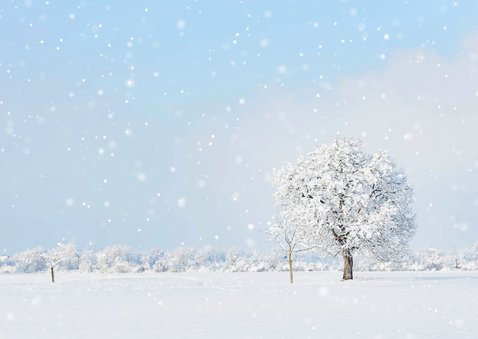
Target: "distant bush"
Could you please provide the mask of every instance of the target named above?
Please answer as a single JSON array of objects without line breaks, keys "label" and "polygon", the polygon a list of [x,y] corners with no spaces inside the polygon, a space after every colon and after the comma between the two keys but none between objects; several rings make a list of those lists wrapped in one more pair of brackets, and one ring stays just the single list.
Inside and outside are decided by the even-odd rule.
[{"label": "distant bush", "polygon": [[126,273],[133,272],[133,268],[141,263],[141,256],[133,251],[129,246],[119,245],[114,245],[96,253],[96,262],[95,269],[102,272],[121,273]]},{"label": "distant bush", "polygon": [[30,273],[42,271],[46,270],[47,266],[47,262],[44,255],[44,251],[40,248],[33,248],[35,249],[30,249],[23,252],[17,254],[12,257],[12,262],[16,269],[15,271],[25,273]]}]

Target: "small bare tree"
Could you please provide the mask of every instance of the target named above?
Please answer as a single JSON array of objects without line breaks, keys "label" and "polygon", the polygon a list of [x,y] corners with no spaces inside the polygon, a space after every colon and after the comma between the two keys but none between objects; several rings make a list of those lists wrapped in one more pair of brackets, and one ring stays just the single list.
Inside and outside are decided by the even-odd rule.
[{"label": "small bare tree", "polygon": [[[279,247],[282,253],[286,253],[289,267],[290,283],[293,283],[294,278],[293,269],[293,257],[295,253],[306,251],[317,247],[316,243],[312,241],[310,222],[307,218],[308,210],[305,210],[302,206],[294,204],[289,200],[280,199],[280,195],[276,194],[276,204],[282,211],[274,218],[274,222],[268,231],[270,240],[276,243]],[[289,165],[275,172],[274,183],[277,187],[285,184],[282,181],[286,180],[293,171],[293,167]]]},{"label": "small bare tree", "polygon": [[279,246],[282,253],[286,253],[289,269],[290,283],[293,283],[294,279],[293,268],[293,257],[294,253],[306,251],[311,249],[315,246],[308,246],[306,242],[307,237],[307,229],[298,224],[299,220],[291,220],[287,217],[283,216],[281,218],[277,218],[275,223],[269,228],[270,239],[275,242]]}]

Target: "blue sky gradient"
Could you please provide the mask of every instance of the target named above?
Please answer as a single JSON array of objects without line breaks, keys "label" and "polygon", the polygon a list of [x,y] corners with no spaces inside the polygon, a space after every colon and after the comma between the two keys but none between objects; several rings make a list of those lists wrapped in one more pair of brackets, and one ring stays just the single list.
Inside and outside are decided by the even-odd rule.
[{"label": "blue sky gradient", "polygon": [[478,237],[477,149],[478,105],[477,47],[478,43],[478,2],[472,1],[133,1],[4,1],[0,5],[0,141],[0,252],[9,253],[35,246],[52,247],[59,241],[76,243],[80,247],[125,243],[142,249],[213,245],[221,247],[236,246],[268,251],[269,247],[263,232],[274,213],[270,175],[272,170],[340,134],[363,138],[370,152],[385,148],[405,168],[416,191],[419,229],[411,246],[447,248],[473,245]]}]

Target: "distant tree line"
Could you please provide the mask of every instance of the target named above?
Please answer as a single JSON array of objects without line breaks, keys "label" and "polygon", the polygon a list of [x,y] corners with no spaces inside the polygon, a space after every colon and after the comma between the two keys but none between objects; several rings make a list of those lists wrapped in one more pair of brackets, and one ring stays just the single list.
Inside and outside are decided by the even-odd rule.
[{"label": "distant tree line", "polygon": [[[116,245],[99,250],[79,250],[72,244],[60,244],[56,247],[49,250],[38,248],[31,249],[9,256],[0,256],[0,274],[47,272],[53,266],[57,272],[68,271],[112,273],[173,272],[250,272],[289,271],[288,258],[283,253],[270,255],[265,255],[234,248],[222,250],[211,247],[197,248],[181,247],[168,252],[156,249],[148,252],[140,253],[125,245]],[[363,257],[356,257],[355,266],[358,271],[407,271],[478,270],[478,242],[474,247],[465,249],[448,251],[440,251],[430,248],[404,256],[400,260],[383,262]],[[296,271],[339,271],[343,269],[343,265],[337,257],[321,257],[318,253],[312,252],[297,253],[295,267]]]}]

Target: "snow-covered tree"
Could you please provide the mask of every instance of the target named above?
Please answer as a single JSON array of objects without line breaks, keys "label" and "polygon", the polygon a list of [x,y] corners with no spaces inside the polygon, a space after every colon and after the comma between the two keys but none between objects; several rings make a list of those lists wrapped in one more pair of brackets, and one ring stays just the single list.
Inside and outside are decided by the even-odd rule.
[{"label": "snow-covered tree", "polygon": [[79,261],[80,257],[76,248],[75,244],[66,244],[58,243],[57,247],[51,250],[44,253],[45,260],[50,268],[52,284],[55,282],[55,269],[68,271],[69,270],[74,270],[78,269],[79,265]]},{"label": "snow-covered tree", "polygon": [[275,197],[282,214],[296,217],[299,210],[301,223],[307,228],[307,243],[313,243],[330,254],[342,254],[344,262],[343,280],[353,279],[353,256],[357,251],[381,261],[386,261],[405,252],[415,229],[415,218],[411,208],[413,193],[402,170],[401,171],[384,151],[372,155],[366,154],[362,149],[362,143],[354,139],[337,139],[300,158],[295,165],[286,165],[286,170],[274,171],[274,182],[276,189]]},{"label": "snow-covered tree", "polygon": [[80,257],[79,252],[74,244],[68,244],[58,243],[56,248],[47,251],[46,256],[47,263],[52,267],[58,270],[68,271],[71,270],[78,270],[80,262]]}]

